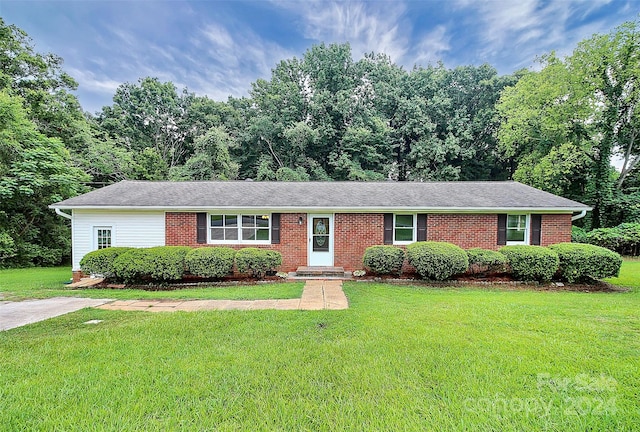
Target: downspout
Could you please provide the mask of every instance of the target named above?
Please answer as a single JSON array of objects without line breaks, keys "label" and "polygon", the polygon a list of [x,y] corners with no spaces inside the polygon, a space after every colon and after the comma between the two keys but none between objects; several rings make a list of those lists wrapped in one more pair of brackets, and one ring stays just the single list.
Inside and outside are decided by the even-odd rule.
[{"label": "downspout", "polygon": [[60,216],[61,216],[70,220],[72,219],[72,216],[66,213],[62,212],[59,208],[55,208],[55,213]]},{"label": "downspout", "polygon": [[572,222],[582,218],[586,215],[587,211],[588,210],[582,210],[578,215],[572,216],[571,221],[572,219]]}]

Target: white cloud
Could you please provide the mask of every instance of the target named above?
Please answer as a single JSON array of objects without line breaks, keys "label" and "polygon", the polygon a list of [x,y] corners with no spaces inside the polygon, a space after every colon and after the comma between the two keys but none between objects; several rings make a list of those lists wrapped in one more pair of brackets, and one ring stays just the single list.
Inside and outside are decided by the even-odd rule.
[{"label": "white cloud", "polygon": [[329,2],[321,1],[299,2],[273,2],[280,7],[294,13],[299,16],[304,37],[320,42],[333,43],[350,42],[354,58],[358,59],[364,54],[369,52],[384,53],[390,56],[393,61],[401,61],[407,52],[410,42],[408,36],[411,27],[403,17],[406,11],[405,2]]},{"label": "white cloud", "polygon": [[451,49],[450,42],[450,36],[448,36],[446,27],[443,25],[439,25],[423,37],[421,41],[416,45],[415,54],[415,63],[424,66],[430,63],[434,63],[442,59],[442,56]]},{"label": "white cloud", "polygon": [[608,0],[591,1],[569,0],[546,1],[538,0],[506,1],[481,1],[457,0],[456,7],[476,16],[477,29],[480,45],[477,51],[478,60],[491,63],[506,61],[505,56],[511,56],[508,60],[511,69],[528,66],[532,64],[536,57],[554,50],[561,56],[570,54],[578,42],[596,33],[608,32],[611,28],[611,17],[580,24],[582,20],[610,1]]},{"label": "white cloud", "polygon": [[65,67],[66,71],[78,82],[80,88],[93,92],[113,95],[121,82],[105,77],[99,77],[94,72],[87,70],[83,70],[71,67]]}]

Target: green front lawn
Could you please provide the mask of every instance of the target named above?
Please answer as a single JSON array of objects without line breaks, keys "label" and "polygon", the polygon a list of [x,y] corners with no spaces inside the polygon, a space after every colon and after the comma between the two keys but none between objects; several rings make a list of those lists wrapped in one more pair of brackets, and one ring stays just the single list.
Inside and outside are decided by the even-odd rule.
[{"label": "green front lawn", "polygon": [[[449,289],[353,282],[344,284],[351,308],[343,311],[224,311],[160,313],[113,311],[90,309],[0,333],[0,430],[336,430],[483,430],[487,431],[590,430],[634,431],[640,422],[637,405],[640,392],[640,290],[624,293],[597,293],[493,290],[464,288]],[[629,286],[639,286],[640,273],[626,263],[620,278]],[[104,320],[95,326],[82,323],[91,319]]]},{"label": "green front lawn", "polygon": [[69,281],[71,273],[70,267],[53,267],[51,268],[33,268],[0,270],[0,295],[2,299],[15,301],[33,298],[47,298],[61,296],[96,298],[106,298],[126,300],[133,299],[219,299],[242,300],[300,298],[304,283],[296,282],[238,286],[227,286],[197,287],[166,291],[148,291],[137,289],[104,289],[84,288],[76,289],[68,287],[64,283]]}]

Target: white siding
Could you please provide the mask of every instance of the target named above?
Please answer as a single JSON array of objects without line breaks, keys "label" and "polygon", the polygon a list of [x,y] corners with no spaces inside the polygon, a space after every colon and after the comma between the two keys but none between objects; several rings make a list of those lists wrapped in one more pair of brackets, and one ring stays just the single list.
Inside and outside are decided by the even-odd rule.
[{"label": "white siding", "polygon": [[96,249],[94,242],[94,227],[112,227],[112,246],[148,247],[165,245],[165,211],[117,211],[95,210],[75,210],[73,212],[72,227],[72,242],[73,270],[80,270],[79,262],[86,253]]}]

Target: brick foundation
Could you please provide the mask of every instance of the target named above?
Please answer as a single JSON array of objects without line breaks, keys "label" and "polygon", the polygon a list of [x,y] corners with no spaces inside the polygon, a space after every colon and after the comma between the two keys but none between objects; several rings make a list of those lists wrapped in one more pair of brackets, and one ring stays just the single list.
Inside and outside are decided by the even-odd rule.
[{"label": "brick foundation", "polygon": [[78,282],[83,278],[89,277],[80,270],[77,271],[73,271],[72,274],[72,283]]},{"label": "brick foundation", "polygon": [[[334,218],[334,265],[344,267],[347,272],[362,268],[362,259],[365,249],[370,246],[383,244],[384,228],[384,216],[381,212],[376,214],[358,213],[335,213]],[[427,240],[451,242],[465,249],[475,247],[496,250],[502,246],[497,245],[497,214],[429,214],[427,218]],[[283,257],[283,263],[278,271],[295,271],[297,267],[307,265],[307,213],[281,213],[281,244],[261,245],[228,245],[236,250],[245,247],[256,247],[279,251]],[[184,245],[194,247],[214,247],[220,245],[198,244],[196,232],[196,213],[167,212],[165,218],[166,228],[165,245]],[[571,240],[571,214],[551,214],[542,216],[542,230],[541,241],[543,246]],[[302,224],[298,223],[302,217]]]}]

